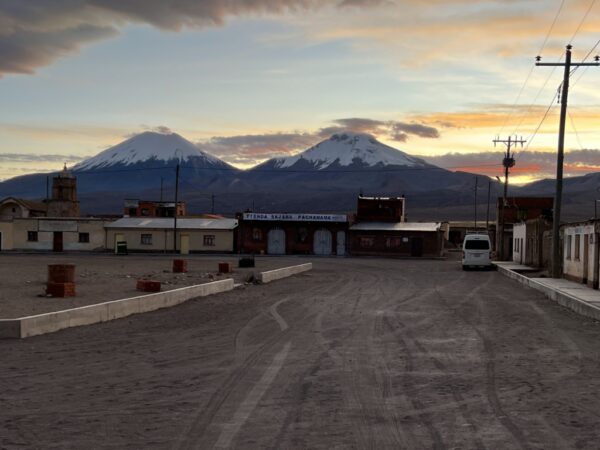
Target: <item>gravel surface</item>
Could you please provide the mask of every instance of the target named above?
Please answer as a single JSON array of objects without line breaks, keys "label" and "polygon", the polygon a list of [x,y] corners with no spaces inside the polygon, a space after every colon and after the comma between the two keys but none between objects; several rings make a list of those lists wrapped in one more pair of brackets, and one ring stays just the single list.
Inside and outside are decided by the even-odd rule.
[{"label": "gravel surface", "polygon": [[313,259],[313,271],[267,285],[250,285],[230,292],[191,301],[180,306],[87,327],[80,327],[22,340],[0,341],[2,368],[0,378],[0,448],[121,449],[199,449],[222,448],[257,449],[363,449],[596,449],[600,440],[599,414],[600,408],[600,327],[598,322],[577,315],[496,272],[462,271],[458,261],[408,261],[369,259]]},{"label": "gravel surface", "polygon": [[[0,319],[15,318],[56,311],[108,301],[132,297],[146,294],[136,290],[136,283],[138,278],[147,278],[160,281],[162,291],[233,277],[236,283],[245,283],[257,272],[297,264],[295,258],[256,257],[256,268],[238,268],[238,257],[230,255],[217,256],[191,255],[176,258],[188,260],[188,272],[181,274],[171,273],[173,255],[138,255],[86,254],[20,254],[0,253]],[[64,298],[49,298],[44,294],[47,280],[48,265],[71,263],[76,265],[76,297]],[[230,262],[235,270],[232,274],[218,274],[218,262]]]}]

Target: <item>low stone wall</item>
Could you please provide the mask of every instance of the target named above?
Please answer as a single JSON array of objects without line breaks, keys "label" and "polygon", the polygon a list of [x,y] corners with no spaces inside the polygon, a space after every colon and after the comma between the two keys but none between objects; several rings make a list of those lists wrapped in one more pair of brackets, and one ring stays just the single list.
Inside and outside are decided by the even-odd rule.
[{"label": "low stone wall", "polygon": [[312,270],[312,263],[303,264],[264,272],[260,272],[257,277],[258,282],[263,283],[268,283],[280,279],[284,278],[307,271]]},{"label": "low stone wall", "polygon": [[152,311],[177,305],[197,297],[202,297],[234,289],[234,279],[227,279],[209,283],[181,288],[173,290],[108,302],[77,308],[32,316],[13,319],[0,320],[0,338],[21,338],[54,332],[63,329],[77,326],[86,325],[113,320],[136,314]]},{"label": "low stone wall", "polygon": [[544,294],[550,299],[555,301],[561,305],[581,315],[593,318],[593,319],[600,320],[600,308],[596,306],[546,285],[535,280],[527,277],[507,268],[497,265],[498,271],[504,275],[515,280]]}]

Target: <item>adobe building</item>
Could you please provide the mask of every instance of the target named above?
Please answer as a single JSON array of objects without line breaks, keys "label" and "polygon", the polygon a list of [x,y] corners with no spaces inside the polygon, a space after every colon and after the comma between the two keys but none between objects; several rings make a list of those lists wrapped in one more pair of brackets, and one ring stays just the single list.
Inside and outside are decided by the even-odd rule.
[{"label": "adobe building", "polygon": [[[496,252],[499,259],[504,260],[512,259],[513,251],[513,224],[541,217],[551,218],[552,214],[554,201],[553,197],[508,197],[503,208],[503,198],[499,197],[497,201],[496,239]],[[502,248],[501,238],[503,241],[503,245],[504,255],[499,254]]]},{"label": "adobe building", "polygon": [[369,197],[359,196],[357,204],[357,211],[355,222],[349,229],[349,252],[353,255],[378,256],[439,257],[443,256],[445,238],[448,231],[446,224],[440,223],[410,223],[405,221],[405,208],[406,202],[404,197]]},{"label": "adobe building", "polygon": [[76,177],[69,171],[65,165],[62,171],[53,178],[52,190],[52,194],[51,198],[47,200],[47,217],[80,217],[79,201],[77,199],[77,186]]},{"label": "adobe building", "polygon": [[591,220],[589,221],[565,224],[561,226],[561,231],[563,242],[563,277],[569,280],[588,285],[598,290],[600,274],[600,220]]},{"label": "adobe building", "polygon": [[124,244],[127,251],[144,252],[172,252],[175,230],[177,238],[177,251],[182,254],[195,253],[230,253],[234,251],[236,242],[236,235],[235,230],[238,225],[238,221],[234,219],[211,219],[185,218],[177,219],[177,229],[174,229],[174,218],[148,218],[133,217],[129,218],[122,218],[106,225],[106,249],[113,250],[117,253],[119,244]]},{"label": "adobe building", "polygon": [[348,228],[348,219],[347,215],[328,214],[259,213],[246,212],[237,216],[239,221],[238,236],[238,249],[240,253],[281,255],[286,254],[298,254],[333,255],[342,256],[346,254],[346,235]]},{"label": "adobe building", "polygon": [[549,267],[551,256],[551,239],[552,221],[548,218],[544,216],[522,222],[513,225],[513,256],[512,260],[517,263],[538,268]]},{"label": "adobe building", "polygon": [[47,203],[42,202],[13,197],[8,197],[0,201],[0,220],[8,220],[16,218],[42,217],[46,216],[47,210]]},{"label": "adobe building", "polygon": [[186,216],[186,203],[182,201],[178,201],[176,207],[174,201],[154,201],[134,199],[125,199],[123,217],[174,217],[176,212],[177,216]]}]

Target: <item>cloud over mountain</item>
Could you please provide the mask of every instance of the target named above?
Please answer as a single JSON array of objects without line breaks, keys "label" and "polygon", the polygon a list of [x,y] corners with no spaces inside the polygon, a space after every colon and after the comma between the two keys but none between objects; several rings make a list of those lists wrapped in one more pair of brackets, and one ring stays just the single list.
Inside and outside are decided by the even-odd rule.
[{"label": "cloud over mountain", "polygon": [[332,125],[324,127],[311,132],[299,131],[220,137],[214,137],[207,141],[198,143],[201,148],[222,158],[232,164],[238,164],[246,166],[252,165],[263,160],[278,156],[289,156],[335,134],[349,132],[369,134],[380,137],[387,137],[392,140],[406,142],[410,136],[425,138],[440,138],[438,129],[424,124],[415,122],[387,121],[376,120],[367,118],[343,118],[332,121]]}]

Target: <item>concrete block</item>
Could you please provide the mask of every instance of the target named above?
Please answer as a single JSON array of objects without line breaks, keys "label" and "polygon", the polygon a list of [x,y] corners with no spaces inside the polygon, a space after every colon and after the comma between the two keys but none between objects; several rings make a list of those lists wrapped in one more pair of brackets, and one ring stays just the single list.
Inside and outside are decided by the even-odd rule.
[{"label": "concrete block", "polygon": [[50,283],[75,283],[75,264],[53,264],[48,266],[48,277],[47,281]]},{"label": "concrete block", "polygon": [[21,338],[21,323],[19,319],[5,319],[0,321],[0,339],[17,338]]},{"label": "concrete block", "polygon": [[218,272],[224,274],[233,272],[232,271],[232,265],[231,263],[223,262],[219,262],[218,265]]},{"label": "concrete block", "polygon": [[174,259],[173,262],[172,269],[173,273],[187,273],[188,271],[187,264],[187,260],[178,259]]},{"label": "concrete block", "polygon": [[173,306],[180,304],[191,299],[228,291],[234,290],[234,279],[228,279],[199,285],[184,287],[179,289],[134,297],[77,308],[15,319],[0,320],[0,338],[21,338],[53,332],[66,328],[102,322],[121,318],[136,314]]},{"label": "concrete block", "polygon": [[46,294],[55,297],[74,297],[76,294],[75,287],[75,283],[71,282],[48,282],[46,288]]},{"label": "concrete block", "polygon": [[268,283],[273,281],[291,276],[307,271],[312,270],[312,263],[303,264],[264,272],[260,272],[257,277],[257,280],[261,283]]},{"label": "concrete block", "polygon": [[159,292],[161,289],[161,281],[143,279],[139,279],[138,281],[137,279],[136,289],[143,292]]}]

